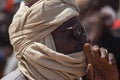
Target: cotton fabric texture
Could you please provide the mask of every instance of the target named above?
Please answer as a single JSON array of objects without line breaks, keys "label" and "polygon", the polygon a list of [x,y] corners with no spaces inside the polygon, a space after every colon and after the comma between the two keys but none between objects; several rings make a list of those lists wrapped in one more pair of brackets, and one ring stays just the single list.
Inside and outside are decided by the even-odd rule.
[{"label": "cotton fabric texture", "polygon": [[22,73],[26,76],[28,80],[73,80],[78,79],[84,75],[85,75],[86,71],[86,68],[85,57],[83,53],[84,52],[79,52],[68,55],[64,55],[63,53],[56,52],[54,41],[52,37],[51,32],[53,31],[66,21],[75,16],[79,16],[79,11],[74,1],[72,0],[40,0],[38,1],[30,7],[27,7],[24,2],[22,2],[18,11],[14,17],[9,29],[9,32],[11,43],[13,46],[17,59],[19,60],[18,67]]}]

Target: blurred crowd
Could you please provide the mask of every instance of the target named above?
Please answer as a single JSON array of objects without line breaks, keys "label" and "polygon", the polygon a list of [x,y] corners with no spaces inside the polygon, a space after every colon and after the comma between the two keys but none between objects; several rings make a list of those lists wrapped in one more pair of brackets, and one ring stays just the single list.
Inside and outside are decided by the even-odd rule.
[{"label": "blurred crowd", "polygon": [[[120,73],[120,21],[119,17],[120,18],[119,0],[76,0],[77,3],[79,8],[80,8],[80,18],[81,22],[86,29],[86,31],[88,34],[89,39],[90,39],[92,44],[98,44],[101,48],[101,46],[106,48],[109,52],[114,54],[116,59],[119,71]],[[18,9],[20,4],[21,0],[0,0],[0,78],[5,75],[17,68],[17,61],[14,55],[13,49],[11,45],[10,44],[8,30],[10,24],[14,15]]]},{"label": "blurred crowd", "polygon": [[21,1],[22,0],[0,0],[0,78],[4,75],[5,75],[15,69],[16,69],[17,65],[17,61],[14,56],[13,51],[13,49],[11,45],[10,44],[8,30],[10,24],[12,20],[13,16],[16,12],[19,7],[19,5]]}]

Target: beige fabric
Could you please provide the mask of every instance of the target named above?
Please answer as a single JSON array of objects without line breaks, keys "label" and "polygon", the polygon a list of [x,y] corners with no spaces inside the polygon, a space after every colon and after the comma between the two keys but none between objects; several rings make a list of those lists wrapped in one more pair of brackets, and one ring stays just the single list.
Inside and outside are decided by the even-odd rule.
[{"label": "beige fabric", "polygon": [[40,0],[37,2],[29,8],[30,7],[25,6],[24,2],[21,3],[20,8],[16,14],[13,19],[13,21],[9,29],[10,38],[11,40],[11,44],[13,45],[16,56],[19,61],[19,68],[24,75],[30,80],[73,80],[77,78],[82,77],[86,72],[86,68],[85,57],[83,53],[84,52],[80,52],[69,55],[65,55],[61,53],[55,51],[55,47],[54,42],[50,33],[54,30],[60,25],[69,19],[75,16],[78,16],[79,14],[78,8],[77,7],[73,0]]}]

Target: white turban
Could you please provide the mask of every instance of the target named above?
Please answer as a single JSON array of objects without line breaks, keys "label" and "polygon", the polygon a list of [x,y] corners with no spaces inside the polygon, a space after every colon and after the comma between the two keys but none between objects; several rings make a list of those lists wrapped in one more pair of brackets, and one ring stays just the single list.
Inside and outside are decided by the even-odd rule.
[{"label": "white turban", "polygon": [[86,68],[85,57],[83,53],[84,52],[79,52],[68,55],[65,55],[61,53],[54,51],[56,50],[55,47],[53,39],[51,35],[51,32],[57,28],[66,21],[75,16],[79,16],[79,11],[74,1],[72,0],[40,0],[38,1],[30,7],[25,6],[24,2],[22,2],[18,11],[15,16],[14,15],[13,21],[9,29],[9,31],[11,43],[13,45],[16,56],[19,61],[19,68],[24,75],[30,80],[73,80],[78,79],[78,78],[83,76],[86,72]]}]

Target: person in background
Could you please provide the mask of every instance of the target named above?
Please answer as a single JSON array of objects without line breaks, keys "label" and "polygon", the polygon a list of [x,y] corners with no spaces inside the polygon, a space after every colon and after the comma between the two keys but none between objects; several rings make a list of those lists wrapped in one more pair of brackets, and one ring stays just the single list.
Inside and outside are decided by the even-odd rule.
[{"label": "person in background", "polygon": [[[13,52],[13,50],[9,40],[9,36],[8,31],[9,26],[12,21],[13,16],[19,7],[20,1],[21,0],[14,0],[14,2],[11,0],[6,0],[6,2],[2,5],[4,5],[1,10],[0,15],[0,46],[1,54],[0,52],[1,57],[1,61],[2,59],[5,61],[0,63],[3,64],[3,63],[5,64],[1,66],[1,72],[0,72],[2,75],[0,77],[1,77],[6,74],[7,74],[12,71],[15,69],[13,68],[17,69],[15,68],[17,65],[18,64],[14,63],[17,62],[18,61],[14,59],[16,57],[12,54]],[[9,59],[11,56],[12,56],[11,61],[10,59]],[[15,67],[11,67],[12,65]],[[11,62],[14,61],[16,61],[15,62]],[[6,64],[10,63],[9,64],[9,65]],[[13,60],[12,59],[13,58]]]},{"label": "person in background", "polygon": [[[18,67],[17,65],[18,64],[17,58],[16,60],[15,53],[13,51],[11,56],[9,56],[9,58],[7,58],[7,61],[4,68],[3,75],[4,76],[15,70]],[[14,15],[17,11],[19,7],[21,0],[14,0],[13,2],[11,0],[10,1],[8,0],[6,1],[5,8],[4,8],[6,11],[11,12]],[[13,18],[13,17],[10,17]],[[12,2],[12,3],[11,2]],[[11,4],[10,3],[11,3]]]},{"label": "person in background", "polygon": [[[111,29],[114,21],[116,19],[116,15],[115,11],[110,7],[112,6],[103,6],[103,5],[96,2],[94,4],[90,4],[93,2],[90,3],[91,0],[86,0],[84,1],[80,0],[76,0],[77,3],[80,9],[80,17],[82,12],[83,14],[81,19],[81,17],[79,18],[83,21],[82,22],[85,26],[87,30],[86,30],[88,34],[89,39],[92,41],[92,44],[97,44],[102,47],[104,47],[110,50],[107,51],[114,53],[112,54],[114,54],[117,61],[118,68],[120,67],[119,64],[119,56],[120,52],[118,48],[120,48],[118,45],[119,45],[119,32],[118,34],[119,29],[115,30],[113,30]],[[104,27],[106,26],[104,26],[105,24],[108,25],[108,26],[106,30],[109,30],[111,34],[110,35],[110,36],[114,36],[114,37],[107,39],[109,37],[107,37],[104,39],[101,38],[101,34],[103,35],[105,34],[103,34],[104,32],[103,26]],[[110,45],[107,47],[104,45],[100,45],[102,44],[106,44],[110,41],[109,45],[110,44],[112,44],[114,42],[116,46]],[[105,40],[110,40],[105,43],[100,43],[100,39]],[[100,3],[102,3],[105,1],[100,1]],[[97,3],[97,5],[98,4],[96,8],[95,5]],[[105,18],[104,20],[101,18]],[[91,6],[88,5],[93,5]],[[114,47],[112,48],[109,47]],[[104,22],[104,25],[103,24]]]},{"label": "person in background", "polygon": [[0,61],[1,59],[0,64],[3,66],[0,66],[0,73],[1,73],[0,77],[2,77],[3,73],[3,70],[5,65],[8,58],[12,53],[12,46],[10,45],[8,31],[8,27],[11,22],[10,18],[11,18],[10,14],[11,16],[11,13],[7,13],[6,11],[2,10],[0,12],[0,57],[1,57]]},{"label": "person in background", "polygon": [[110,6],[106,6],[104,7],[95,14],[93,14],[87,18],[85,20],[84,18],[84,23],[87,29],[88,35],[89,33],[89,38],[92,42],[92,44],[97,44],[101,47],[103,47],[107,49],[108,49],[108,51],[113,53],[115,56],[116,61],[118,66],[118,70],[120,73],[120,64],[119,66],[120,62],[119,63],[120,59],[120,48],[119,50],[120,46],[119,47],[120,43],[120,37],[115,35],[116,31],[112,29],[114,20],[116,19],[116,16],[114,11]]}]

